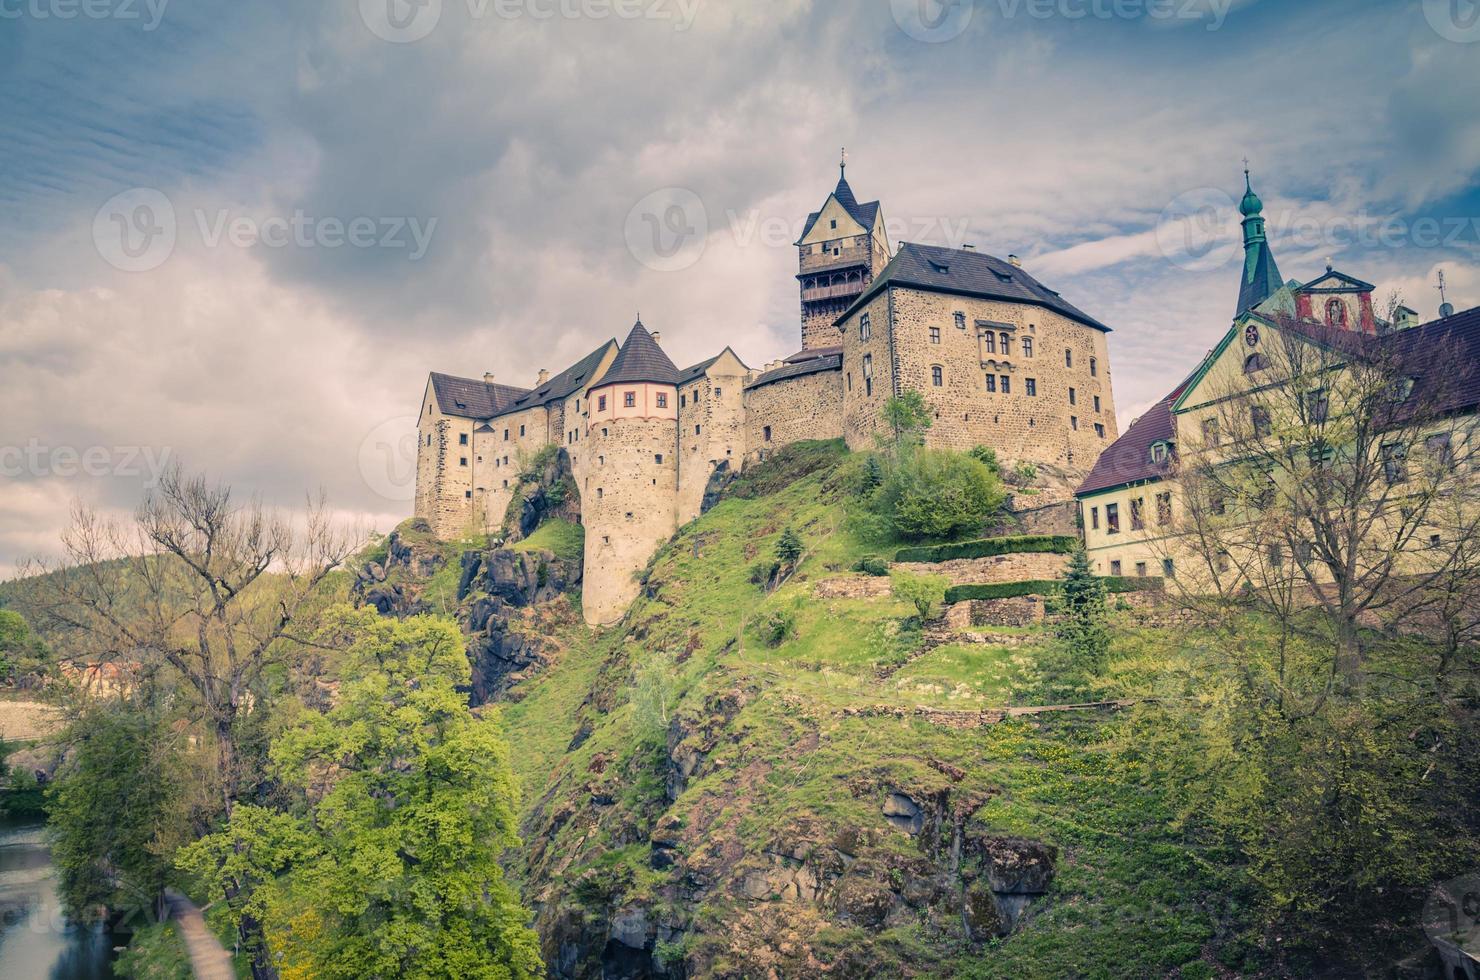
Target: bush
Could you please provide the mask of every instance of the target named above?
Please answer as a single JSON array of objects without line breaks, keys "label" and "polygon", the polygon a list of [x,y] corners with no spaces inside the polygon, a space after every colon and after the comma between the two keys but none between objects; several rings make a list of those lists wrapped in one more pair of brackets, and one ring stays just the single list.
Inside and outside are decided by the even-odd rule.
[{"label": "bush", "polygon": [[1025,536],[989,538],[942,545],[902,549],[895,555],[895,560],[901,562],[941,562],[956,559],[968,559],[1018,553],[1072,554],[1079,546],[1078,538],[1066,536],[1030,535]]},{"label": "bush", "polygon": [[776,548],[776,556],[779,565],[787,569],[793,569],[802,557],[804,546],[801,538],[793,528],[787,527],[779,538]]},{"label": "bush", "polygon": [[897,460],[874,497],[875,510],[887,516],[896,534],[907,539],[944,538],[979,527],[1006,499],[1000,482],[982,463],[965,455],[945,450],[919,449],[903,455]]},{"label": "bush", "polygon": [[890,574],[892,592],[895,597],[913,603],[922,622],[931,618],[935,611],[943,601],[950,584],[946,576],[922,575],[895,568]]},{"label": "bush", "polygon": [[1037,466],[1031,463],[1021,462],[1014,467],[1008,481],[1016,486],[1025,487],[1032,483],[1037,478]]},{"label": "bush", "polygon": [[750,566],[749,575],[749,581],[753,584],[768,588],[775,579],[781,567],[779,562],[762,560]]},{"label": "bush", "polygon": [[877,577],[889,575],[890,571],[888,562],[880,556],[869,555],[860,559],[852,566],[853,570]]},{"label": "bush", "polygon": [[778,610],[768,616],[763,627],[763,634],[766,645],[772,648],[778,647],[788,639],[796,636],[796,625],[794,616],[787,612]]},{"label": "bush", "polygon": [[1001,477],[1001,467],[995,449],[979,445],[974,447],[969,451],[968,455],[980,462],[995,476]]},{"label": "bush", "polygon": [[[981,585],[967,585],[955,586],[947,590],[945,600],[947,604],[968,600],[1006,598],[1029,595],[1056,596],[1061,592],[1062,580],[1027,580],[1018,582]],[[1100,578],[1107,593],[1112,594],[1147,591],[1159,591],[1165,586],[1161,577],[1111,577]]]}]

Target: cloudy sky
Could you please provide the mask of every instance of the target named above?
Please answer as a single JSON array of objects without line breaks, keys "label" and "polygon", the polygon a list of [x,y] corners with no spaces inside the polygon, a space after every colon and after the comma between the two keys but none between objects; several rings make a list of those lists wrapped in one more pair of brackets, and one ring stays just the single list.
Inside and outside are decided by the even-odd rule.
[{"label": "cloudy sky", "polygon": [[1108,325],[1122,425],[1166,391],[1226,329],[1237,292],[1241,159],[1249,158],[1284,275],[1308,280],[1331,261],[1433,316],[1441,268],[1461,309],[1480,302],[1480,15],[1470,0],[890,0],[221,0],[0,0],[0,576],[28,555],[52,553],[71,500],[128,509],[161,459],[176,458],[286,507],[322,486],[336,506],[387,529],[409,512],[409,431],[429,369],[528,383],[541,367],[557,370],[642,317],[682,365],[729,344],[756,366],[799,346],[793,238],[836,181],[839,146],[848,146],[849,180],[861,200],[881,199],[893,241],[930,241],[1021,255],[1028,269]]}]

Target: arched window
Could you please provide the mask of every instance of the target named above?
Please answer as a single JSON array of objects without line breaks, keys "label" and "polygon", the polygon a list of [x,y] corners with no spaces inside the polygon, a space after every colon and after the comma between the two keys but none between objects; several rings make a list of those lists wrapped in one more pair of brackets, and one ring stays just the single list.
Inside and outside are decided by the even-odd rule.
[{"label": "arched window", "polygon": [[1346,305],[1339,299],[1334,298],[1327,302],[1327,321],[1330,326],[1335,327],[1343,327],[1346,322]]},{"label": "arched window", "polygon": [[999,336],[1001,352],[1004,356],[1010,354],[1010,335],[1003,331]]},{"label": "arched window", "polygon": [[1263,371],[1268,369],[1269,365],[1267,357],[1263,353],[1256,352],[1249,355],[1244,362],[1244,374],[1252,374]]},{"label": "arched window", "polygon": [[939,365],[935,365],[931,367],[932,385],[940,388],[943,384],[943,367]]},{"label": "arched window", "polygon": [[983,349],[985,353],[992,354],[996,352],[995,334],[989,331],[983,333],[982,338]]}]

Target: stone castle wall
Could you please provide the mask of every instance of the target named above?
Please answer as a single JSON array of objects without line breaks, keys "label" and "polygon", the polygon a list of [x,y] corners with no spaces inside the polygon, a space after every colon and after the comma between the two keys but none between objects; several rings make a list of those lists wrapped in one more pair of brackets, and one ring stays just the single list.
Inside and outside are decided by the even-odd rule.
[{"label": "stone castle wall", "polygon": [[744,386],[746,378],[743,368],[737,361],[735,371],[702,376],[681,388],[678,414],[679,478],[677,506],[678,521],[681,525],[699,516],[702,500],[711,474],[720,463],[727,462],[732,469],[740,468],[745,453],[746,439],[745,425],[746,409]]},{"label": "stone castle wall", "polygon": [[744,392],[745,416],[745,464],[754,462],[791,443],[803,440],[838,438],[842,436],[842,376],[839,370],[812,373],[750,388]]},{"label": "stone castle wall", "polygon": [[672,418],[626,417],[592,422],[589,434],[588,489],[582,491],[582,518],[585,529],[585,575],[583,589],[584,616],[588,622],[605,624],[619,620],[639,590],[635,575],[677,528],[676,509],[678,475],[676,426]]},{"label": "stone castle wall", "polygon": [[[845,375],[855,374],[854,385],[845,402],[845,432],[852,449],[866,446],[877,423],[879,409],[892,391],[918,390],[935,414],[927,439],[929,445],[966,451],[978,444],[993,447],[1005,463],[1024,461],[1086,471],[1117,435],[1105,333],[1038,306],[897,287],[883,292],[869,304],[871,340],[860,337],[860,310],[844,324]],[[871,398],[860,392],[856,377],[863,374],[863,355],[873,355],[874,392]],[[982,339],[988,331],[993,335],[990,347]],[[1004,332],[1008,337],[1006,354],[1001,339]]]}]

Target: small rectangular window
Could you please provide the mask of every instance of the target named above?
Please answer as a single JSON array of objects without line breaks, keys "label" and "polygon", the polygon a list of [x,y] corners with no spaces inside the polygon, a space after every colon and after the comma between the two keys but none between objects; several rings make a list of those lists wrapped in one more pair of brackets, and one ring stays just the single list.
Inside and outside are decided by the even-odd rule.
[{"label": "small rectangular window", "polygon": [[1221,436],[1219,422],[1215,417],[1208,419],[1204,419],[1201,424],[1204,444],[1208,446],[1218,446],[1221,441]]},{"label": "small rectangular window", "polygon": [[1118,504],[1114,503],[1106,504],[1106,512],[1107,534],[1118,534],[1120,531],[1120,525]]},{"label": "small rectangular window", "polygon": [[932,385],[935,387],[941,387],[943,384],[943,367],[936,365],[931,368]]},{"label": "small rectangular window", "polygon": [[872,378],[865,378],[865,391],[866,397],[871,397],[872,393]]},{"label": "small rectangular window", "polygon": [[1099,510],[1098,506],[1091,507],[1091,529],[1096,530],[1100,529]]},{"label": "small rectangular window", "polygon": [[768,425],[763,427],[763,440],[769,443],[772,439],[772,431],[771,426]]},{"label": "small rectangular window", "polygon": [[717,387],[714,390],[714,397],[717,399],[722,396],[722,389]]},{"label": "small rectangular window", "polygon": [[1079,427],[1078,422],[1078,418],[1075,416],[1070,416],[1070,420],[1071,430],[1077,431]]},{"label": "small rectangular window", "polygon": [[1021,350],[1023,358],[1031,358],[1033,355],[1033,338],[1025,336],[1021,338]]},{"label": "small rectangular window", "polygon": [[1157,520],[1159,525],[1164,526],[1170,524],[1172,519],[1172,505],[1170,492],[1164,492],[1156,495],[1157,515]]},{"label": "small rectangular window", "polygon": [[937,345],[941,343],[941,332],[939,327],[933,326],[929,328],[930,342]]},{"label": "small rectangular window", "polygon": [[1094,356],[1089,359],[1090,375],[1093,376],[1097,376],[1097,360]]},{"label": "small rectangular window", "polygon": [[1072,368],[1073,364],[1073,353],[1071,349],[1065,349],[1065,361],[1066,367]]},{"label": "small rectangular window", "polygon": [[1118,560],[1112,560],[1110,563],[1110,575],[1119,577],[1122,573],[1122,562]]},{"label": "small rectangular window", "polygon": [[1136,573],[1137,577],[1146,577],[1148,569],[1147,563],[1144,561],[1136,562]]},{"label": "small rectangular window", "polygon": [[1011,388],[1010,377],[1006,375],[1001,375],[999,378],[1001,394],[1011,394]]},{"label": "small rectangular window", "polygon": [[663,454],[655,454],[655,464],[662,464],[664,459]]},{"label": "small rectangular window", "polygon": [[519,425],[519,434],[520,438],[524,437],[526,433],[526,429],[525,425]]},{"label": "small rectangular window", "polygon": [[694,431],[696,435],[700,434],[701,430],[701,426],[699,424],[695,424]]},{"label": "small rectangular window", "polygon": [[667,408],[667,393],[656,393],[656,407],[661,408]]},{"label": "small rectangular window", "polygon": [[506,428],[503,432],[503,440],[508,441],[510,437],[510,430]]},{"label": "small rectangular window", "polygon": [[686,407],[687,403],[687,396],[681,393],[680,398],[680,408]]},{"label": "small rectangular window", "polygon": [[1093,410],[1098,414],[1101,410],[1101,401],[1100,396],[1093,396]]},{"label": "small rectangular window", "polygon": [[460,457],[460,465],[464,467],[468,465],[468,457]]},{"label": "small rectangular window", "polygon": [[635,391],[628,391],[623,393],[623,399],[624,407],[630,408],[635,407]]},{"label": "small rectangular window", "polygon": [[1031,397],[1036,397],[1037,393],[1036,386],[1036,379],[1032,378],[1027,378],[1025,383],[1026,385],[1026,394]]},{"label": "small rectangular window", "polygon": [[468,445],[468,433],[459,433],[459,445]]},{"label": "small rectangular window", "polygon": [[1095,430],[1098,437],[1104,438],[1106,434],[1105,426],[1100,423],[1095,423]]},{"label": "small rectangular window", "polygon": [[1075,388],[1071,387],[1068,390],[1068,403],[1072,406],[1077,404],[1077,392]]},{"label": "small rectangular window", "polygon": [[995,393],[997,389],[997,380],[995,375],[989,374],[985,376],[985,387],[987,392]]},{"label": "small rectangular window", "polygon": [[472,490],[465,490],[465,499],[471,499],[472,495]]},{"label": "small rectangular window", "polygon": [[1130,517],[1132,530],[1143,530],[1145,526],[1144,515],[1144,498],[1133,498],[1130,503]]}]

